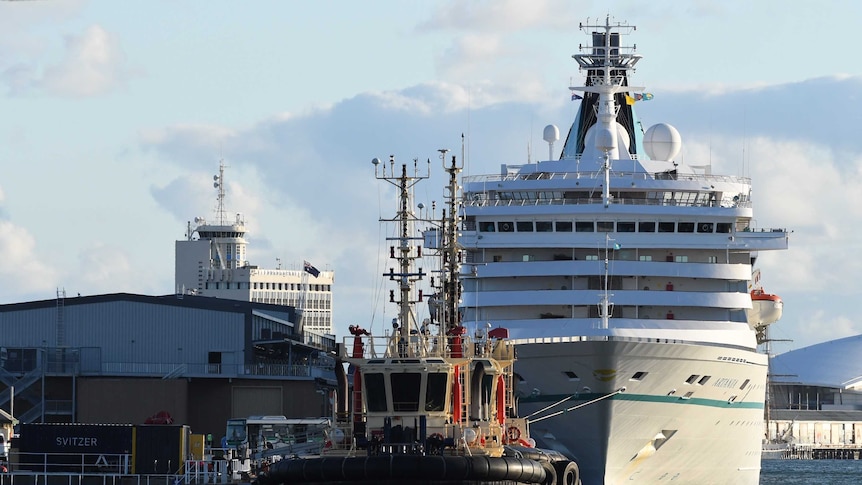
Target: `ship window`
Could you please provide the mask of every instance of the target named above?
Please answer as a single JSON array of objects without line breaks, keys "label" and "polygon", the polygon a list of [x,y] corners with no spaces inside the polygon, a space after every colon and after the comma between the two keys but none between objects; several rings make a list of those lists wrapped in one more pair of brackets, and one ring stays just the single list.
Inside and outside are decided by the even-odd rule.
[{"label": "ship window", "polygon": [[614,222],[612,221],[598,221],[597,224],[597,232],[613,232],[614,230]]},{"label": "ship window", "polygon": [[671,232],[675,232],[675,223],[673,222],[659,222],[658,225],[658,232],[666,233]]},{"label": "ship window", "polygon": [[647,376],[648,372],[638,371],[640,372],[637,372],[632,376],[630,380],[635,381],[640,381],[644,379]]},{"label": "ship window", "polygon": [[633,222],[618,222],[617,225],[617,232],[635,232],[635,223]]},{"label": "ship window", "polygon": [[690,233],[694,232],[695,224],[696,223],[690,222],[679,222],[678,225],[678,232],[683,233]]},{"label": "ship window", "polygon": [[482,222],[479,224],[479,228],[480,232],[495,232],[495,223],[493,222]]},{"label": "ship window", "polygon": [[716,263],[718,262],[717,257],[718,256],[708,256],[708,262],[711,263]]},{"label": "ship window", "polygon": [[576,232],[595,232],[594,225],[593,221],[577,221],[575,224],[575,228]]},{"label": "ship window", "polygon": [[674,261],[677,262],[684,263],[688,262],[688,256],[684,255],[678,255],[674,257]]},{"label": "ship window", "polygon": [[691,375],[685,382],[688,384],[692,384],[701,376],[697,375]]},{"label": "ship window", "polygon": [[640,261],[652,261],[652,256],[650,255],[640,255],[639,258]]},{"label": "ship window", "polygon": [[419,408],[419,403],[421,379],[421,374],[417,373],[390,373],[393,408],[393,412],[417,412]]},{"label": "ship window", "polygon": [[448,373],[428,373],[425,403],[425,411],[444,411],[446,402],[448,378]]},{"label": "ship window", "polygon": [[730,233],[731,231],[731,224],[729,223],[717,223],[716,226],[716,232],[719,233]]},{"label": "ship window", "polygon": [[493,258],[493,262],[502,262],[502,260],[503,260],[501,255],[494,255]]},{"label": "ship window", "polygon": [[533,222],[531,221],[519,221],[517,222],[516,223],[516,227],[518,232],[533,232],[534,228],[533,227]]},{"label": "ship window", "polygon": [[535,226],[536,233],[537,232],[552,232],[553,230],[553,226],[551,222],[549,221],[536,221]]},{"label": "ship window", "polygon": [[708,382],[711,377],[712,376],[703,376],[698,381],[698,385],[704,385]]},{"label": "ship window", "polygon": [[702,233],[712,233],[713,231],[713,223],[701,222],[697,224],[697,232]]},{"label": "ship window", "polygon": [[598,260],[598,256],[596,255],[586,255],[585,260],[590,261],[596,261]]},{"label": "ship window", "polygon": [[577,375],[577,374],[571,371],[565,371],[564,374],[571,380],[575,381],[579,381],[580,379]]},{"label": "ship window", "polygon": [[558,221],[554,224],[556,224],[556,231],[559,232],[572,232],[572,222],[570,221]]},{"label": "ship window", "polygon": [[514,228],[514,224],[511,222],[499,222],[498,225],[499,232],[513,232]]},{"label": "ship window", "polygon": [[656,228],[656,224],[653,220],[648,222],[639,222],[638,225],[638,232],[655,232]]},{"label": "ship window", "polygon": [[749,379],[746,379],[742,384],[740,387],[740,390],[744,390],[748,385],[750,381]]},{"label": "ship window", "polygon": [[365,384],[366,405],[369,412],[387,412],[386,394],[384,376],[382,373],[367,373],[363,375]]}]

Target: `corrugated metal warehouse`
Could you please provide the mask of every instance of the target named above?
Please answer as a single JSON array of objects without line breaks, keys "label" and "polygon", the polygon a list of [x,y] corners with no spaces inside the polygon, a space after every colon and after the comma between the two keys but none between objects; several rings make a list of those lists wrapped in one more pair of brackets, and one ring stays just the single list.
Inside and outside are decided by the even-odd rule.
[{"label": "corrugated metal warehouse", "polygon": [[311,334],[301,335],[295,332],[295,312],[291,307],[187,295],[147,296],[122,293],[0,305],[0,408],[9,409],[22,422],[140,423],[161,411],[167,411],[177,424],[188,424],[194,432],[222,437],[228,418],[262,414],[294,417],[331,416],[335,381],[334,338]]}]

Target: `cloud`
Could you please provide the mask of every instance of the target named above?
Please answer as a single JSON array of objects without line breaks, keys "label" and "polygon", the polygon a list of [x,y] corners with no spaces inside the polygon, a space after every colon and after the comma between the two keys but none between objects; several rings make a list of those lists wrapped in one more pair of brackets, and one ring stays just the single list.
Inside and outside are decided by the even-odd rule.
[{"label": "cloud", "polygon": [[98,25],[93,25],[86,29],[81,35],[66,35],[63,55],[58,63],[45,66],[41,73],[32,63],[20,62],[5,69],[2,76],[9,87],[11,95],[44,94],[66,97],[92,97],[123,89],[133,74],[127,65],[118,37]]},{"label": "cloud", "polygon": [[572,14],[575,10],[570,2],[558,0],[475,0],[473,1],[455,1],[442,4],[433,12],[428,20],[419,24],[416,30],[423,31],[448,30],[458,30],[468,32],[496,32],[505,31],[509,32],[533,28],[570,28],[578,23]]},{"label": "cloud", "polygon": [[26,229],[9,221],[0,221],[0,254],[4,254],[0,261],[0,288],[4,295],[12,295],[46,293],[50,294],[53,290],[57,281],[57,275],[50,265],[43,262],[37,256],[35,239]]}]

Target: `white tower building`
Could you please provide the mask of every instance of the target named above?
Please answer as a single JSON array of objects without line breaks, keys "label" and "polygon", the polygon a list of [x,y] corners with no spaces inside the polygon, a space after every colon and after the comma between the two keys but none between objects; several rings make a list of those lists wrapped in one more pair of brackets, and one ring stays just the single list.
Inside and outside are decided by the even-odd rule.
[{"label": "white tower building", "polygon": [[195,218],[195,228],[189,221],[185,240],[177,241],[175,247],[175,281],[177,293],[205,296],[290,306],[296,308],[299,322],[297,330],[319,334],[333,334],[332,311],[332,288],[334,281],[334,271],[321,271],[305,261],[300,269],[282,269],[281,264],[275,269],[265,269],[249,264],[247,259],[244,218],[238,212],[232,221],[228,220],[225,209],[224,164],[221,163],[213,185],[218,191],[216,219],[212,224],[200,216]]}]

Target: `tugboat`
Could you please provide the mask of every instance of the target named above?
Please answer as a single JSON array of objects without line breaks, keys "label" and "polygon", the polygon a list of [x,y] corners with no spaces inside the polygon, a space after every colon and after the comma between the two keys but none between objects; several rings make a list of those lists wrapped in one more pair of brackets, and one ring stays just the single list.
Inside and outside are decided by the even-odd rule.
[{"label": "tugboat", "polygon": [[[464,328],[459,310],[461,255],[458,243],[460,191],[456,177],[464,166],[453,156],[447,165],[445,149],[439,155],[449,176],[447,206],[439,220],[424,217],[412,209],[412,189],[420,181],[429,177],[431,161],[424,176],[419,174],[418,160],[414,160],[412,176],[404,163],[397,175],[394,155],[388,165],[374,158],[375,177],[394,185],[399,192],[397,216],[384,222],[397,222],[398,234],[391,238],[390,257],[397,265],[383,275],[398,284],[398,290],[390,290],[390,301],[400,309],[390,331],[377,336],[354,324],[342,345],[336,370],[341,372],[337,415],[321,455],[314,457],[286,459],[275,462],[257,479],[261,485],[296,483],[472,483],[579,484],[579,466],[557,451],[537,449],[529,434],[529,420],[518,417],[513,390],[514,346],[509,343],[507,328]],[[433,294],[427,302],[432,314],[419,325],[414,306],[423,301],[423,291],[415,287],[428,275],[419,264],[423,248],[436,251],[440,261],[439,276],[430,278]],[[353,368],[352,406],[348,409],[346,363]],[[424,223],[430,226],[417,238],[416,223]]]}]

